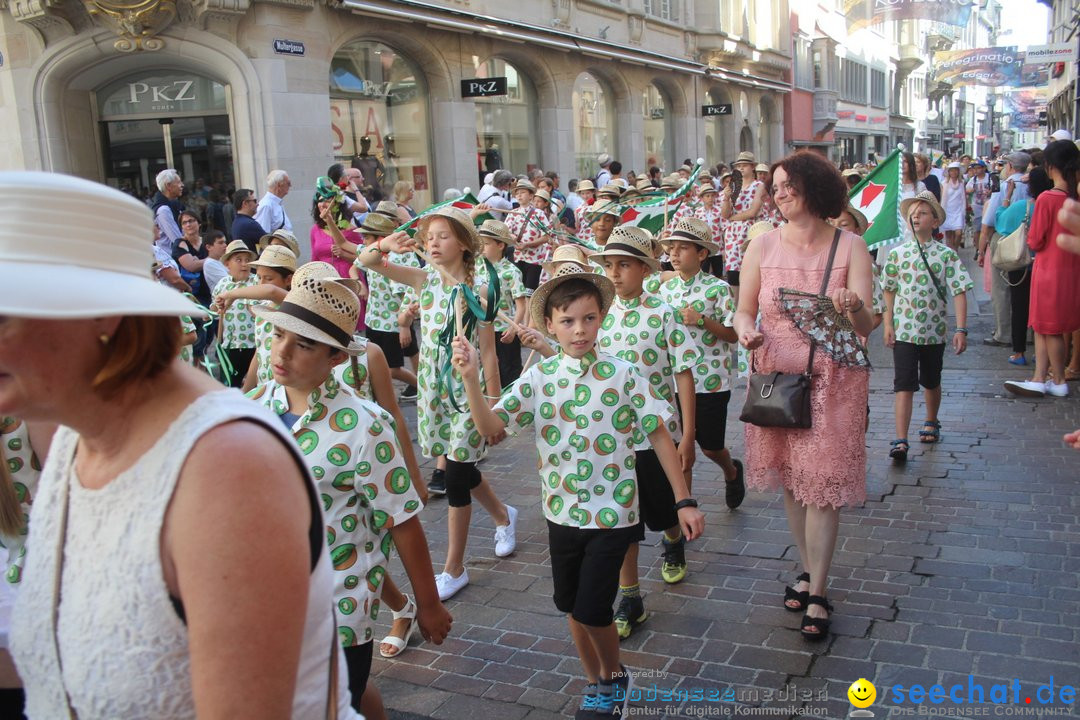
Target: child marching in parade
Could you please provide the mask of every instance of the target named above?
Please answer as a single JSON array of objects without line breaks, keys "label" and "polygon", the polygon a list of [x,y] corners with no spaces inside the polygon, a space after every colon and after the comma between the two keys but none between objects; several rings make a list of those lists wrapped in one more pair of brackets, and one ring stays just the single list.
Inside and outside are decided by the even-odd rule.
[{"label": "child marching in parade", "polygon": [[[598,343],[600,349],[638,366],[657,395],[669,404],[676,402],[676,389],[682,420],[674,412],[668,421],[668,430],[677,445],[682,474],[688,478],[695,459],[693,439],[696,429],[694,370],[704,359],[700,348],[680,326],[671,307],[654,295],[644,292],[643,285],[647,277],[659,269],[651,237],[637,227],[619,227],[612,234],[602,252],[592,255],[592,261],[602,265],[618,296],[602,323]],[[641,512],[636,541],[629,546],[620,574],[620,602],[615,618],[619,636],[628,637],[632,629],[647,619],[639,584],[638,558],[639,542],[644,539],[645,526],[654,531],[663,531],[664,559],[661,575],[668,584],[680,582],[686,577],[685,540],[681,532],[671,485],[663,480],[665,474],[655,448],[641,446],[636,453],[637,480],[641,496]],[[679,442],[683,428],[689,442]]]},{"label": "child marching in parade", "polygon": [[[476,273],[485,272],[483,261],[484,257],[492,264],[498,274],[501,291],[500,295],[499,310],[520,325],[526,323],[527,297],[520,269],[505,257],[507,247],[514,247],[514,241],[507,226],[499,220],[485,220],[478,231],[483,244],[483,255],[476,260]],[[496,353],[499,365],[500,382],[505,386],[517,380],[522,370],[521,345],[516,333],[516,327],[497,317],[494,323],[496,338]]]},{"label": "child marching in parade", "polygon": [[274,326],[271,355],[274,380],[254,390],[251,398],[271,409],[294,435],[316,482],[322,501],[327,541],[336,573],[335,595],[338,635],[345,651],[353,707],[372,719],[386,717],[378,691],[369,683],[374,629],[391,543],[396,544],[418,600],[418,623],[424,636],[439,645],[450,629],[451,617],[439,601],[430,573],[430,557],[424,532],[417,516],[422,507],[388,413],[357,396],[334,377],[334,369],[344,361],[365,351],[353,338],[360,312],[359,299],[345,280],[309,274],[300,278],[277,309],[260,305],[252,311]]},{"label": "child marching in parade", "polygon": [[705,523],[684,483],[679,459],[664,422],[671,414],[670,403],[658,397],[631,362],[605,353],[595,346],[601,322],[616,292],[610,280],[569,262],[534,293],[530,303],[534,323],[559,342],[561,354],[530,366],[492,409],[486,405],[477,350],[462,336],[454,341],[454,361],[461,371],[473,418],[483,434],[519,433],[535,423],[543,510],[547,523],[556,608],[567,614],[571,634],[588,682],[576,718],[599,718],[623,713],[632,683],[630,674],[622,664],[610,601],[619,582],[617,568],[639,534],[639,477],[635,477],[635,447],[650,442],[655,449],[672,499],[673,514],[686,537],[697,538]]},{"label": "child marching in parade", "polygon": [[[231,366],[228,370],[226,384],[232,387],[241,387],[247,370],[255,353],[255,327],[248,300],[239,300],[223,313],[220,320],[219,339]],[[230,275],[221,279],[213,289],[212,298],[215,305],[222,293],[251,286],[259,282],[251,275],[250,264],[255,254],[240,240],[233,240],[228,246],[221,260]]]},{"label": "child marching in parade", "polygon": [[[416,242],[402,231],[383,238],[376,244],[365,248],[357,257],[366,270],[386,275],[390,279],[412,287],[419,295],[422,328],[418,410],[418,434],[423,453],[432,458],[447,456],[445,480],[448,503],[448,549],[443,571],[436,576],[440,598],[446,600],[469,584],[464,560],[472,512],[471,500],[474,495],[496,521],[495,554],[502,558],[514,552],[517,510],[500,502],[475,465],[486,453],[487,441],[477,430],[469,413],[455,409],[457,399],[451,397],[455,378],[448,362],[439,367],[440,355],[449,356],[441,337],[453,337],[455,320],[464,314],[461,286],[475,287],[475,260],[480,254],[480,238],[469,216],[457,209],[446,206],[421,218],[416,236],[424,241],[431,261],[423,270],[384,263],[384,253],[413,251]],[[478,324],[475,333],[483,359],[483,370],[488,397],[498,398],[500,391],[494,332],[490,325]],[[458,285],[447,285],[447,278],[453,278]],[[487,291],[479,285],[481,296]]]},{"label": "child marching in parade", "polygon": [[731,394],[731,383],[736,371],[734,348],[738,338],[733,326],[735,304],[728,283],[702,271],[704,263],[721,249],[714,241],[714,231],[699,218],[686,218],[675,225],[665,241],[676,274],[660,286],[659,296],[674,309],[678,320],[692,339],[703,349],[706,358],[694,370],[696,421],[694,425],[696,433],[688,442],[695,440],[705,455],[723,469],[725,480],[725,502],[730,509],[738,508],[745,496],[742,462],[733,459],[725,444],[726,421]]}]

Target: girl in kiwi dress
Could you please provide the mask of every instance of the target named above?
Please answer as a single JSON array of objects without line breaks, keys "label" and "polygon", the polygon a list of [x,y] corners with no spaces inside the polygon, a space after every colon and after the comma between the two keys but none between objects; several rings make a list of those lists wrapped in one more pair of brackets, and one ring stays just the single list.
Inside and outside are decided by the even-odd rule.
[{"label": "girl in kiwi dress", "polygon": [[[436,576],[441,598],[446,600],[468,583],[464,557],[471,514],[471,496],[475,495],[496,522],[496,555],[510,555],[514,546],[513,522],[516,517],[516,510],[500,502],[475,465],[486,453],[487,442],[476,429],[462,391],[454,399],[461,411],[454,409],[449,394],[451,386],[460,387],[460,376],[452,369],[453,382],[440,382],[439,337],[448,323],[454,323],[454,285],[448,284],[442,272],[473,289],[481,299],[487,295],[475,276],[475,260],[480,251],[479,237],[469,217],[458,209],[444,208],[426,215],[419,223],[417,237],[425,242],[431,261],[424,269],[386,263],[384,253],[410,252],[416,247],[416,242],[403,232],[394,233],[361,250],[357,260],[369,271],[377,272],[414,289],[419,296],[421,329],[418,412],[418,434],[422,452],[432,458],[447,457],[446,480],[449,542],[444,571]],[[493,403],[501,391],[493,328],[490,324],[478,324],[472,341],[479,345],[482,360],[481,381]]]}]

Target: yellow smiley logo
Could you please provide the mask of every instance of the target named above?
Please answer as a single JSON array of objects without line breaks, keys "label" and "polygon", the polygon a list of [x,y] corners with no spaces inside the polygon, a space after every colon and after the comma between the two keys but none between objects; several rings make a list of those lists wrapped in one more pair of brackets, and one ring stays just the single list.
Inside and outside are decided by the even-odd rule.
[{"label": "yellow smiley logo", "polygon": [[848,697],[851,704],[857,708],[867,708],[873,703],[876,698],[876,688],[872,683],[864,678],[860,678],[849,687],[848,692]]}]

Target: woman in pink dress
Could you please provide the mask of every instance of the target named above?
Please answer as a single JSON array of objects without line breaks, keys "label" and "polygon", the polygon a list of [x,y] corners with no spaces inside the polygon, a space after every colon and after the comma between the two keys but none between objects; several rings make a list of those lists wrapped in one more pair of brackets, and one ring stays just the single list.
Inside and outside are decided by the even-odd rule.
[{"label": "woman in pink dress", "polygon": [[[326,230],[326,223],[323,216],[337,200],[330,193],[334,187],[327,177],[318,179],[312,205],[313,224],[309,235],[312,261],[321,261],[331,264],[342,278],[350,278],[349,271],[357,256],[345,248],[335,247],[333,239]],[[366,306],[366,277],[362,271],[359,277],[365,291],[360,295],[361,307],[357,331],[364,331],[364,318]],[[349,228],[342,231],[345,239],[357,245],[364,246],[363,238],[355,229]]]},{"label": "woman in pink dress", "polygon": [[[840,357],[820,342],[814,356],[812,388],[812,428],[787,429],[746,426],[746,485],[759,490],[782,488],[788,520],[804,572],[798,576],[795,588],[786,588],[784,607],[792,612],[805,611],[800,627],[805,638],[815,641],[828,635],[830,606],[825,598],[828,573],[837,540],[840,507],[861,504],[865,499],[865,434],[868,391],[868,363]],[[799,328],[782,306],[780,288],[818,294],[836,229],[827,222],[846,208],[846,184],[833,165],[813,152],[799,152],[776,164],[770,190],[787,223],[750,243],[743,261],[742,288],[734,324],[741,344],[753,352],[754,372],[804,373],[807,367],[810,345],[806,328]],[[833,329],[866,337],[873,330],[871,260],[864,241],[851,233],[841,232],[827,288],[836,315],[831,318],[820,311],[814,317]],[[760,311],[760,330],[756,321]]]},{"label": "woman in pink dress", "polygon": [[1044,162],[1055,187],[1037,196],[1026,241],[1035,255],[1032,271],[1029,324],[1034,332],[1036,356],[1034,382],[1045,382],[1045,394],[1062,397],[1070,393],[1064,372],[1069,355],[1063,335],[1080,329],[1080,257],[1062,249],[1055,240],[1063,231],[1058,220],[1058,213],[1067,198],[1077,199],[1077,182],[1080,175],[1080,152],[1072,141],[1062,140],[1049,143],[1044,152]]}]

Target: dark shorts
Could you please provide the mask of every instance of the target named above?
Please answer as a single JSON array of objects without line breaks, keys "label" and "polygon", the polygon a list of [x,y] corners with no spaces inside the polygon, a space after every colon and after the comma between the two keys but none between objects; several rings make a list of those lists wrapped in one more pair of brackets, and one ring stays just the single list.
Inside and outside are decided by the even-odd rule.
[{"label": "dark shorts", "polygon": [[897,341],[893,349],[895,371],[894,380],[894,392],[916,392],[920,385],[927,389],[935,389],[940,386],[945,344],[921,345]]},{"label": "dark shorts", "polygon": [[446,494],[448,505],[452,507],[465,507],[471,505],[471,491],[477,487],[482,480],[482,475],[475,463],[469,462],[463,463],[447,458],[447,464],[445,474]]},{"label": "dark shorts", "polygon": [[502,343],[501,338],[501,333],[497,333],[495,346],[499,369],[501,386],[505,388],[514,382],[520,377],[522,370],[521,346],[519,338],[515,337],[511,343]]},{"label": "dark shorts", "polygon": [[740,271],[736,270],[727,270],[726,277],[727,281],[730,286],[739,286],[740,278]]},{"label": "dark shorts", "polygon": [[654,450],[650,449],[635,452],[638,489],[639,512],[642,522],[638,524],[637,541],[644,540],[644,526],[653,531],[663,531],[680,525],[678,515],[674,507],[675,500],[672,488]]},{"label": "dark shorts", "polygon": [[[731,391],[695,394],[695,441],[702,450],[713,451],[719,451],[725,449],[726,425],[728,407],[731,396]],[[676,397],[675,404],[676,408],[681,408]]]},{"label": "dark shorts", "polygon": [[618,590],[619,572],[628,547],[635,539],[637,526],[613,529],[584,529],[556,524],[548,520],[549,553],[552,571],[554,605],[562,612],[570,614],[575,620],[587,626],[604,627],[613,623],[612,599]]},{"label": "dark shorts", "polygon": [[368,328],[365,332],[367,339],[379,346],[386,358],[388,365],[391,369],[404,367],[404,358],[414,356],[418,351],[416,337],[410,327],[410,345],[405,348],[401,346],[398,332],[379,331]]},{"label": "dark shorts", "polygon": [[515,265],[521,270],[524,287],[530,290],[534,290],[539,286],[541,274],[543,269],[540,264],[531,263],[519,260],[515,261]]},{"label": "dark shorts", "polygon": [[344,653],[347,667],[348,681],[351,698],[351,706],[359,712],[361,699],[370,676],[374,642],[370,641],[363,644],[344,648]]}]

